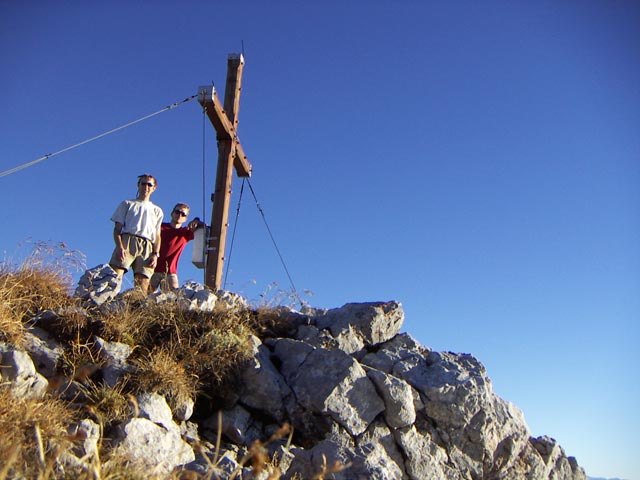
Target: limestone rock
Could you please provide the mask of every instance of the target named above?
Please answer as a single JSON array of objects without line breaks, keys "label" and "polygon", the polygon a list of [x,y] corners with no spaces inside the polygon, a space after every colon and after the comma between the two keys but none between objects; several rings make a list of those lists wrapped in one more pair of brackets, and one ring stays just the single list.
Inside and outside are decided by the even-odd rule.
[{"label": "limestone rock", "polygon": [[441,480],[443,479],[454,480],[465,478],[452,469],[447,465],[448,461],[448,456],[446,450],[435,442],[431,436],[425,432],[419,433],[414,425],[404,429],[398,429],[394,433],[397,442],[406,459],[405,464],[406,471],[409,477],[413,480]]},{"label": "limestone rock", "polygon": [[179,434],[180,431],[178,426],[173,420],[172,413],[164,397],[156,393],[143,393],[137,397],[136,413],[139,418],[145,418],[163,427],[167,430]]},{"label": "limestone rock", "polygon": [[223,306],[227,309],[248,308],[248,304],[246,300],[241,296],[232,292],[226,291],[218,291],[217,294],[219,304]]},{"label": "limestone rock", "polygon": [[[189,399],[169,407],[165,398],[154,392],[138,393],[129,420],[110,426],[103,440],[97,425],[88,419],[70,427],[68,434],[77,441],[74,449],[57,460],[65,476],[78,469],[86,471],[102,440],[136,464],[145,467],[149,476],[175,475],[176,466],[188,469],[184,477],[267,479],[270,473],[249,468],[253,445],[261,445],[268,454],[278,456],[283,478],[312,478],[317,475],[336,480],[376,479],[385,480],[587,480],[575,458],[569,457],[551,437],[531,438],[522,411],[496,395],[483,365],[471,355],[432,351],[405,333],[399,333],[404,315],[398,302],[355,303],[325,311],[306,309],[303,314],[282,308],[275,311],[274,321],[266,324],[259,337],[251,337],[252,355],[222,393],[211,389],[198,398],[193,421],[194,402]],[[82,379],[56,376],[63,349],[46,334],[47,328],[56,328],[62,316],[55,312],[45,312],[33,321],[37,328],[27,334],[27,352],[0,342],[1,381],[17,395],[40,399],[47,389],[47,381],[33,366],[50,378],[48,393],[81,405],[91,396]],[[192,281],[176,291],[153,294],[147,301],[156,303],[175,302],[178,308],[208,312],[247,306],[243,298],[224,292],[214,292]],[[136,371],[131,362],[132,347],[94,337],[98,350],[100,376],[108,388]],[[109,271],[105,266],[86,272],[80,294],[114,316],[122,310],[123,298],[106,301],[114,292]],[[286,421],[294,426],[292,438],[274,434]],[[89,318],[93,309],[88,306],[80,313],[87,316],[87,326],[100,327]],[[218,408],[222,409],[222,441],[218,444]],[[197,457],[191,445],[197,446]]]},{"label": "limestone rock", "polygon": [[237,405],[231,409],[221,411],[221,418],[216,414],[204,420],[203,425],[204,429],[211,431],[211,434],[206,436],[212,441],[215,441],[219,427],[219,423],[221,420],[221,433],[229,440],[235,444],[240,445],[246,445],[249,431],[251,424],[251,414],[243,407]]},{"label": "limestone rock", "polygon": [[96,337],[96,343],[99,349],[98,356],[104,363],[102,370],[103,379],[107,385],[113,387],[123,375],[133,370],[133,367],[126,362],[132,352],[132,348],[128,345],[117,342],[108,342],[99,337]]},{"label": "limestone rock", "polygon": [[90,419],[84,419],[79,422],[70,426],[68,429],[68,433],[71,437],[76,439],[74,450],[74,454],[80,458],[85,458],[89,459],[98,453],[98,443],[100,440],[100,426]]},{"label": "limestone rock", "polygon": [[324,314],[314,319],[318,329],[329,329],[332,335],[336,338],[347,353],[353,353],[359,350],[364,346],[375,345],[388,341],[399,333],[402,324],[404,320],[404,313],[400,303],[393,301],[389,302],[355,303],[350,303],[336,309],[331,309]]},{"label": "limestone rock", "polygon": [[361,464],[366,469],[373,467],[372,460],[377,459],[378,465],[384,465],[389,478],[408,479],[405,469],[405,459],[401,452],[392,432],[384,421],[376,420],[369,427],[365,432],[356,439],[356,452],[359,457],[366,460],[355,460],[355,462]]},{"label": "limestone rock", "polygon": [[581,468],[577,465],[575,458],[566,456],[564,451],[557,443],[554,439],[547,436],[538,437],[530,439],[530,443],[533,447],[540,455],[545,466],[545,471],[544,475],[551,480],[567,478],[585,480],[584,473]]},{"label": "limestone rock", "polygon": [[308,479],[313,478],[326,478],[325,475],[317,477],[320,474],[328,469],[337,470],[330,478],[337,480],[345,480],[355,478],[349,475],[349,468],[341,469],[341,466],[349,465],[354,455],[348,449],[332,440],[324,440],[309,450],[297,449],[293,450],[294,459],[284,478],[287,480],[298,478]]},{"label": "limestone rock", "polygon": [[82,276],[79,281],[74,295],[82,299],[91,301],[96,305],[100,305],[115,298],[120,291],[122,286],[122,280],[109,264],[102,264],[86,271]]},{"label": "limestone rock", "polygon": [[279,370],[286,382],[290,385],[298,371],[307,358],[315,348],[304,341],[289,339],[279,339],[272,343],[274,356],[278,361],[280,366]]},{"label": "limestone rock", "polygon": [[[474,475],[481,475],[484,470],[487,456],[492,459],[500,447],[512,441],[513,445],[511,449],[501,448],[500,470],[508,469],[526,443],[529,435],[522,413],[517,408],[494,395],[490,381],[483,366],[471,355],[431,352],[426,359],[411,356],[395,364],[394,373],[408,382],[415,388],[424,394],[425,403],[424,413],[435,423],[438,428],[446,433],[446,442],[454,453],[453,458],[462,460],[457,465],[462,469],[470,469]],[[454,455],[457,451],[462,452],[462,456]]]},{"label": "limestone rock", "polygon": [[152,421],[145,418],[133,418],[118,426],[115,441],[115,447],[119,453],[126,456],[134,463],[148,468],[150,475],[165,475],[171,472],[175,467],[187,464],[196,459],[192,448],[175,431],[167,429]]},{"label": "limestone rock", "polygon": [[181,421],[186,421],[190,419],[194,411],[195,403],[192,398],[181,398],[173,401],[173,413],[176,420]]},{"label": "limestone rock", "polygon": [[257,337],[253,336],[251,338],[254,353],[253,357],[243,368],[240,374],[243,386],[239,401],[243,404],[254,409],[262,411],[269,415],[278,422],[282,422],[284,418],[283,399],[291,393],[289,388],[281,375],[270,360],[270,353],[267,347],[263,345]]},{"label": "limestone rock", "polygon": [[391,428],[400,428],[412,425],[416,419],[416,414],[411,386],[403,380],[374,369],[366,369],[368,377],[373,381],[377,391],[383,399],[385,406],[384,414],[386,422]]},{"label": "limestone rock", "polygon": [[244,298],[231,292],[223,291],[215,292],[211,290],[203,285],[193,281],[188,281],[175,292],[183,305],[187,308],[192,310],[211,311],[218,306],[225,309],[248,308],[248,304]]},{"label": "limestone rock", "polygon": [[0,349],[1,357],[0,380],[3,382],[9,382],[11,391],[16,397],[28,399],[40,399],[44,397],[48,386],[48,380],[37,372],[30,356],[25,351],[13,349],[12,347],[3,346]]},{"label": "limestone rock", "polygon": [[388,341],[380,345],[373,351],[368,353],[359,361],[363,364],[387,373],[392,373],[394,367],[397,363],[410,357],[418,358],[425,358],[430,353],[429,349],[421,345],[412,337],[406,333],[400,333]]},{"label": "limestone rock", "polygon": [[37,370],[45,376],[49,378],[55,375],[57,366],[63,354],[63,347],[44,330],[38,327],[34,327],[25,333],[25,342],[24,347],[31,357]]},{"label": "limestone rock", "polygon": [[363,432],[375,417],[384,410],[384,404],[362,367],[350,356],[340,350],[313,349],[299,366],[295,373],[289,374],[287,382],[294,393],[298,402],[305,408],[317,413],[327,414],[344,427],[353,435],[357,435]]}]

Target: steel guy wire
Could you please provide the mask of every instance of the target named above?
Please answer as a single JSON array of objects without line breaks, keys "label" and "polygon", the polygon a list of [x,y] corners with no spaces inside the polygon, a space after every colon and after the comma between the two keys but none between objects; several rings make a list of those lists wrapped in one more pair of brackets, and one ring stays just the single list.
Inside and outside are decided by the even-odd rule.
[{"label": "steel guy wire", "polygon": [[281,262],[289,280],[294,294],[298,301],[301,306],[304,305],[299,295],[291,276],[281,253],[278,247],[274,237],[268,224],[264,213],[258,201],[253,188],[249,179],[247,178],[246,180],[256,204],[257,207],[261,215],[270,237]]},{"label": "steel guy wire", "polygon": [[85,140],[55,152],[47,154],[32,161],[25,163],[4,171],[0,173],[0,178],[14,173],[39,163],[52,157],[76,148],[83,145],[134,125],[166,111],[170,110],[198,97],[197,94],[167,106],[160,110],[118,127]]},{"label": "steel guy wire", "polygon": [[234,243],[240,212],[241,204],[243,196],[244,187],[246,178],[243,178],[240,191],[238,203],[236,211],[236,216],[233,229],[227,264],[226,265],[226,269],[225,276],[223,284],[223,289],[226,289],[227,279],[229,274]]}]

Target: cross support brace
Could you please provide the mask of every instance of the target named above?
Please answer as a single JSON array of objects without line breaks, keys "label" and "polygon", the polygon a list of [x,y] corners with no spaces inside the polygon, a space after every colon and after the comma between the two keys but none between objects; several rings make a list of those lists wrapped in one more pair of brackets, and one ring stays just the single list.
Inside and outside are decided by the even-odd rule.
[{"label": "cross support brace", "polygon": [[218,142],[218,160],[211,218],[210,235],[207,245],[207,256],[205,272],[205,285],[215,291],[221,290],[228,224],[229,208],[234,166],[239,177],[249,177],[251,173],[251,166],[243,150],[237,135],[239,106],[244,59],[242,55],[230,55],[227,64],[227,74],[225,92],[224,107],[220,102],[213,86],[199,88],[199,100],[215,129]]}]

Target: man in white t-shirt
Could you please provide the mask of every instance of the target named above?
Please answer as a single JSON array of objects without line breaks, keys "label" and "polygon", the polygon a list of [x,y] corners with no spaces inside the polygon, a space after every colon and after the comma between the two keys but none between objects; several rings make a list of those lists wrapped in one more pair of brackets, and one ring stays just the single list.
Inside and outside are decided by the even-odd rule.
[{"label": "man in white t-shirt", "polygon": [[121,202],[111,218],[115,224],[113,233],[115,248],[109,263],[120,277],[133,265],[135,286],[147,293],[150,279],[157,264],[161,241],[160,229],[163,218],[163,210],[150,201],[151,194],[157,189],[157,181],[151,174],[139,175],[137,184],[138,190],[136,199]]}]

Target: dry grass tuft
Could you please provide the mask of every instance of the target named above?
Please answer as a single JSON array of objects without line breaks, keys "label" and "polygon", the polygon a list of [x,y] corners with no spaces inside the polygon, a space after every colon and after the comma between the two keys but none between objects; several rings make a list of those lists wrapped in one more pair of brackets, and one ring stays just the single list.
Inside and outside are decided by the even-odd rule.
[{"label": "dry grass tuft", "polygon": [[131,411],[136,409],[135,401],[128,392],[129,389],[126,381],[121,382],[112,387],[110,387],[102,383],[97,384],[89,380],[83,387],[83,392],[87,399],[86,406],[88,410],[96,419],[103,426],[112,424],[123,421],[130,417]]},{"label": "dry grass tuft", "polygon": [[185,365],[176,359],[176,354],[162,346],[158,346],[147,355],[141,356],[135,361],[137,372],[134,377],[137,390],[141,392],[155,392],[164,396],[174,411],[176,406],[190,399],[195,399],[197,391],[197,378],[192,374],[187,373]]},{"label": "dry grass tuft", "polygon": [[61,365],[59,367],[62,371],[64,377],[83,383],[89,380],[92,375],[99,369],[101,363],[95,352],[96,350],[95,342],[91,341],[85,341],[79,333],[76,339],[66,344],[63,353]]},{"label": "dry grass tuft", "polygon": [[312,478],[312,480],[324,480],[327,475],[331,475],[333,479],[333,474],[341,472],[351,466],[351,463],[344,464],[338,460],[328,465],[326,457],[323,453],[322,455],[322,463],[319,471]]},{"label": "dry grass tuft", "polygon": [[35,268],[31,266],[24,266],[14,269],[6,265],[0,265],[0,334],[4,340],[17,344],[21,343],[26,323],[41,312],[66,306],[73,303],[68,294],[69,285],[67,278],[51,267]]},{"label": "dry grass tuft", "polygon": [[26,323],[40,313],[73,305],[76,301],[69,296],[72,284],[71,270],[83,266],[83,256],[78,252],[69,250],[64,243],[52,245],[41,242],[34,244],[32,251],[19,266],[7,260],[0,262],[0,339],[19,345],[22,343]]},{"label": "dry grass tuft", "polygon": [[73,306],[60,309],[49,315],[46,321],[47,325],[45,329],[56,337],[57,340],[63,343],[79,343],[85,341],[97,329],[92,323],[90,318],[88,312],[79,306]]},{"label": "dry grass tuft", "polygon": [[252,347],[249,337],[253,332],[249,325],[250,312],[246,310],[240,310],[230,311],[218,310],[201,316],[200,323],[191,324],[191,344],[184,351],[184,362],[188,370],[197,375],[201,382],[216,384],[220,382],[241,363],[249,359],[252,354]]},{"label": "dry grass tuft", "polygon": [[283,337],[292,336],[295,332],[298,326],[296,322],[296,317],[285,307],[275,307],[261,306],[254,311],[251,318],[251,327],[261,339],[272,337]]},{"label": "dry grass tuft", "polygon": [[[242,310],[217,310],[213,312],[199,312],[185,309],[177,303],[168,303],[156,304],[150,302],[126,301],[118,311],[108,313],[99,319],[103,325],[101,335],[108,340],[127,343],[137,346],[132,358],[142,370],[140,378],[142,382],[148,382],[145,378],[152,374],[157,374],[173,367],[185,372],[185,380],[177,383],[200,383],[212,380],[218,382],[238,363],[248,358],[251,353],[251,347],[248,340],[252,330],[249,322],[250,312]],[[149,366],[149,360],[157,354],[162,355]]]},{"label": "dry grass tuft", "polygon": [[268,445],[279,440],[288,435],[287,447],[289,446],[293,433],[293,429],[290,424],[285,423],[266,441],[255,440],[250,447],[246,455],[241,459],[237,468],[230,475],[229,480],[233,480],[241,476],[242,468],[249,463],[251,464],[253,478],[262,478],[261,474],[266,472],[267,476],[267,480],[276,480],[281,478],[282,473],[277,455],[273,458],[269,456]]},{"label": "dry grass tuft", "polygon": [[96,316],[101,326],[100,335],[108,340],[123,343],[130,346],[134,346],[142,341],[152,321],[152,316],[144,306],[145,299],[138,296],[138,290],[135,289],[128,292],[119,304],[116,304],[108,310],[102,310],[98,311]]},{"label": "dry grass tuft", "polygon": [[74,413],[61,401],[50,398],[43,400],[21,399],[13,396],[7,387],[0,385],[0,458],[2,466],[0,470],[0,478],[41,478],[43,472],[51,471],[55,466],[56,459],[61,452],[68,451],[72,446],[72,442],[67,433],[67,427],[74,419]]}]

